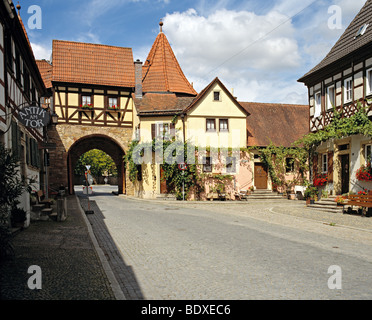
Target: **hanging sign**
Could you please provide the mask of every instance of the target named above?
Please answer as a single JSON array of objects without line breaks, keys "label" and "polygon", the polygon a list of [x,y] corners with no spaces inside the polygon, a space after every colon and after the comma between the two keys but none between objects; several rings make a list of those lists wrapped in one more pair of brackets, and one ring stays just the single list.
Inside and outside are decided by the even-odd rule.
[{"label": "hanging sign", "polygon": [[36,105],[25,105],[23,106],[18,108],[18,119],[25,127],[37,129],[48,125],[50,121],[50,115],[48,111]]}]

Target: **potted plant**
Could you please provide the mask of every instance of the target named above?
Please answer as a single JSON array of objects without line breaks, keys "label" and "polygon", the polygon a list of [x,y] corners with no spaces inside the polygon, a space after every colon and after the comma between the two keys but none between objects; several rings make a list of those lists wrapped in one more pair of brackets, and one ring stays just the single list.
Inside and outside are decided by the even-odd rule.
[{"label": "potted plant", "polygon": [[309,185],[306,189],[304,193],[304,196],[306,200],[306,204],[315,204],[313,203],[317,200],[317,196],[318,188],[313,185]]},{"label": "potted plant", "polygon": [[345,196],[337,196],[335,200],[335,201],[339,207],[340,206],[341,206],[345,204],[347,197]]},{"label": "potted plant", "polygon": [[14,206],[11,210],[11,225],[14,227],[23,227],[24,223],[26,220],[26,211],[17,207],[18,206]]}]

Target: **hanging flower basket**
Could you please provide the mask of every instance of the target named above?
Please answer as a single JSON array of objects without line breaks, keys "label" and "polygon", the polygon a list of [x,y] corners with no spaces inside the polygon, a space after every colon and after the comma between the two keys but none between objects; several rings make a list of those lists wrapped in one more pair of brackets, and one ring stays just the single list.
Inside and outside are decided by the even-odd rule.
[{"label": "hanging flower basket", "polygon": [[372,172],[371,163],[370,161],[367,165],[363,165],[357,170],[356,175],[356,179],[359,181],[372,181]]}]

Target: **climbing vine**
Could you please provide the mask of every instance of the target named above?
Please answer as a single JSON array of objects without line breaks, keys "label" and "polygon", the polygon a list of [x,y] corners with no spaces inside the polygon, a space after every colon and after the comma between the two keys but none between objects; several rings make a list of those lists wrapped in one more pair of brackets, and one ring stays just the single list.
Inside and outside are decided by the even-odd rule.
[{"label": "climbing vine", "polygon": [[[175,195],[178,200],[182,199],[184,194],[186,200],[192,190],[198,195],[205,190],[202,182],[204,177],[198,172],[198,165],[195,153],[191,154],[188,154],[188,147],[192,150],[196,150],[196,148],[191,148],[189,144],[177,141],[158,140],[154,139],[152,142],[142,143],[141,144],[137,141],[132,141],[125,157],[125,162],[127,163],[129,171],[129,178],[131,182],[137,181],[139,176],[140,166],[136,160],[138,156],[146,158],[145,153],[150,151],[151,155],[151,160],[149,154],[145,162],[149,163],[153,163],[153,160],[162,165],[163,173],[164,173],[163,178],[166,182],[168,190]],[[178,164],[183,162],[187,163],[187,166],[185,170],[180,170]],[[155,159],[157,155],[162,155],[162,159]]]},{"label": "climbing vine", "polygon": [[359,102],[358,101],[356,114],[348,118],[343,116],[335,107],[333,111],[334,117],[330,124],[323,129],[313,133],[309,133],[294,143],[295,146],[304,148],[310,155],[315,153],[316,148],[323,142],[333,139],[340,139],[348,136],[360,134],[366,136],[372,136],[372,123],[368,117],[368,109]]}]

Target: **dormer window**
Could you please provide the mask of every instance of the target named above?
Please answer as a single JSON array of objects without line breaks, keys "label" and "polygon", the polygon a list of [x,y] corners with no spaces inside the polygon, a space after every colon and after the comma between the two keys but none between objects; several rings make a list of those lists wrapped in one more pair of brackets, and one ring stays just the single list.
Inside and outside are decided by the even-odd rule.
[{"label": "dormer window", "polygon": [[369,25],[370,24],[363,24],[365,25],[361,26],[357,33],[355,37],[355,39],[363,35],[366,31]]}]

